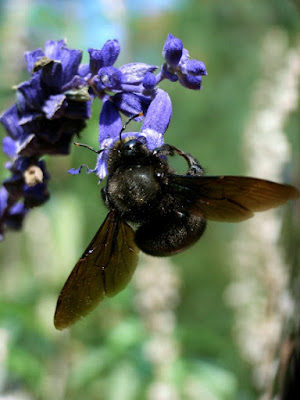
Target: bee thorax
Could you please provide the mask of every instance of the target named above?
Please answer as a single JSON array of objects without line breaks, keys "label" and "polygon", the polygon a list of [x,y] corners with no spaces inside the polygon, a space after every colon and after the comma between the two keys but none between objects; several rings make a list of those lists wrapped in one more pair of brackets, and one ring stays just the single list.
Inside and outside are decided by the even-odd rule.
[{"label": "bee thorax", "polygon": [[151,203],[157,200],[157,196],[160,191],[160,185],[156,178],[152,166],[135,166],[132,168],[128,168],[124,176],[124,172],[119,173],[118,171],[107,181],[107,190],[112,206],[118,210],[121,214],[128,213],[137,212],[141,210],[151,209]]}]

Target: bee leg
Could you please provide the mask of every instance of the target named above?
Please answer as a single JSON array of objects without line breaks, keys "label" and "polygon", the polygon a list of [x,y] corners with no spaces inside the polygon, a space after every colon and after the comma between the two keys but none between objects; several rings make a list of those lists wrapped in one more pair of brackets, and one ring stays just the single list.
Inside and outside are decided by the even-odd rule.
[{"label": "bee leg", "polygon": [[180,150],[174,146],[167,144],[165,144],[160,147],[154,150],[152,153],[156,155],[159,154],[167,156],[169,155],[172,156],[176,153],[181,156],[187,161],[189,168],[186,174],[196,176],[200,176],[204,174],[204,170],[201,166],[198,161],[195,157],[188,153],[186,153]]},{"label": "bee leg", "polygon": [[198,176],[202,176],[204,173],[204,169],[200,166],[202,165],[196,164],[192,165],[191,165],[186,174],[189,175]]},{"label": "bee leg", "polygon": [[174,150],[187,161],[189,168],[186,173],[187,175],[200,176],[204,174],[204,170],[203,169],[196,158],[189,153],[186,153],[174,147]]},{"label": "bee leg", "polygon": [[153,150],[153,155],[172,156],[174,156],[177,150],[175,147],[168,144],[163,144],[162,146],[158,147],[157,148]]}]

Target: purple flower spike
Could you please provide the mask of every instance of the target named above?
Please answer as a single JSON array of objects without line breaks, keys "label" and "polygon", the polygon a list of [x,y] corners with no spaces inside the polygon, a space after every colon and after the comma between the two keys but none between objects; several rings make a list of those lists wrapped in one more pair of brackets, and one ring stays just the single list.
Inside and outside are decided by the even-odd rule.
[{"label": "purple flower spike", "polygon": [[29,156],[40,156],[44,154],[66,154],[73,136],[85,127],[85,120],[89,118],[91,113],[91,98],[89,94],[87,82],[77,74],[82,51],[70,49],[66,46],[65,41],[48,41],[45,46],[45,57],[40,49],[26,54],[28,69],[34,70],[30,80],[22,83],[17,88],[17,104],[12,107],[1,116],[0,120],[6,129],[9,136],[18,141],[18,154]]},{"label": "purple flower spike", "polygon": [[166,40],[164,45],[162,54],[165,59],[170,66],[177,66],[181,58],[183,49],[183,44],[181,40],[177,38],[170,34],[169,33]]}]

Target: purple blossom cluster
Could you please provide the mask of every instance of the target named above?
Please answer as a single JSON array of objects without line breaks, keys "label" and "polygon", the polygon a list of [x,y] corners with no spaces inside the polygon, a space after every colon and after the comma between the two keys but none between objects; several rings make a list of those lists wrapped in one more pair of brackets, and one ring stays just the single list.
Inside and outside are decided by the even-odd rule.
[{"label": "purple blossom cluster", "polygon": [[[67,47],[65,41],[48,41],[45,46],[45,50],[39,49],[24,54],[30,79],[16,87],[16,103],[1,115],[0,120],[7,133],[3,140],[3,151],[11,159],[4,167],[10,171],[10,177],[5,179],[0,190],[0,239],[7,228],[20,229],[24,218],[30,208],[43,204],[49,197],[47,186],[49,178],[45,163],[41,158],[46,154],[69,154],[73,137],[81,132],[91,115],[91,102],[97,98],[103,102],[99,120],[99,148],[103,150],[99,155],[94,169],[87,168],[87,173],[94,172],[102,180],[107,174],[107,152],[119,138],[122,127],[121,114],[130,117],[140,114],[135,120],[143,121],[140,132],[123,132],[122,137],[143,137],[150,151],[163,144],[163,136],[169,125],[172,114],[172,104],[168,93],[157,86],[162,80],[167,79],[173,82],[177,81],[187,89],[201,90],[202,76],[207,74],[204,63],[200,61],[190,59],[188,51],[183,46],[181,40],[169,34],[163,48],[164,63],[159,70],[157,66],[138,62],[126,64],[118,68],[114,66],[120,52],[120,46],[117,40],[108,40],[101,49],[89,49],[89,64],[81,64],[82,52]],[[82,167],[68,171],[73,174],[78,174]]]}]

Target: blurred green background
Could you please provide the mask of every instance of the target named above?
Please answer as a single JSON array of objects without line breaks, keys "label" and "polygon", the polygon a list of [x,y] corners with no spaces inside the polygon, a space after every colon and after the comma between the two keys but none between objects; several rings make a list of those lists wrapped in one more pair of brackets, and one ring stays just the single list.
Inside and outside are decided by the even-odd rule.
[{"label": "blurred green background", "polygon": [[[42,208],[30,211],[22,233],[9,232],[0,247],[0,399],[43,399],[166,400],[170,399],[249,400],[259,398],[252,380],[252,368],[240,355],[233,332],[234,313],[224,300],[223,294],[231,279],[232,249],[229,244],[236,231],[234,225],[210,223],[204,236],[195,246],[171,259],[174,277],[180,280],[178,305],[170,305],[169,313],[175,321],[164,337],[173,340],[178,348],[168,372],[162,372],[145,352],[145,346],[158,332],[145,328],[145,315],[138,310],[137,298],[144,295],[138,283],[133,283],[116,298],[107,300],[89,316],[67,331],[59,332],[54,329],[52,320],[58,294],[70,271],[106,215],[100,196],[96,177],[84,173],[75,177],[67,174],[67,170],[83,163],[94,166],[95,154],[74,147],[70,157],[46,157],[52,179],[50,183],[51,199]],[[0,0],[0,109],[5,110],[15,101],[12,86],[27,79],[23,52],[43,46],[46,40],[66,38],[69,47],[84,49],[84,61],[88,60],[87,47],[101,48],[106,40],[116,38],[121,42],[121,54],[116,65],[137,61],[160,65],[162,61],[161,51],[167,34],[171,33],[181,39],[193,58],[204,61],[208,70],[201,92],[186,90],[178,84],[163,82],[161,87],[169,92],[173,103],[173,118],[164,140],[198,157],[208,174],[242,174],[246,173],[242,150],[243,131],[251,113],[251,97],[261,73],[261,48],[265,35],[274,28],[286,34],[288,48],[299,41],[299,2],[284,0],[227,0],[182,0],[154,1],[122,0],[74,1]],[[92,119],[83,133],[81,141],[97,147],[99,102],[94,102]],[[299,128],[296,111],[291,115],[287,126],[288,134],[294,144],[299,145]],[[153,382],[164,380],[174,389],[173,395],[159,385],[150,392]],[[1,179],[8,173],[2,167]],[[141,265],[151,261],[142,258]],[[294,145],[294,151],[298,157],[298,148]],[[6,161],[1,154],[1,166]],[[292,159],[290,169],[296,169]]]}]

